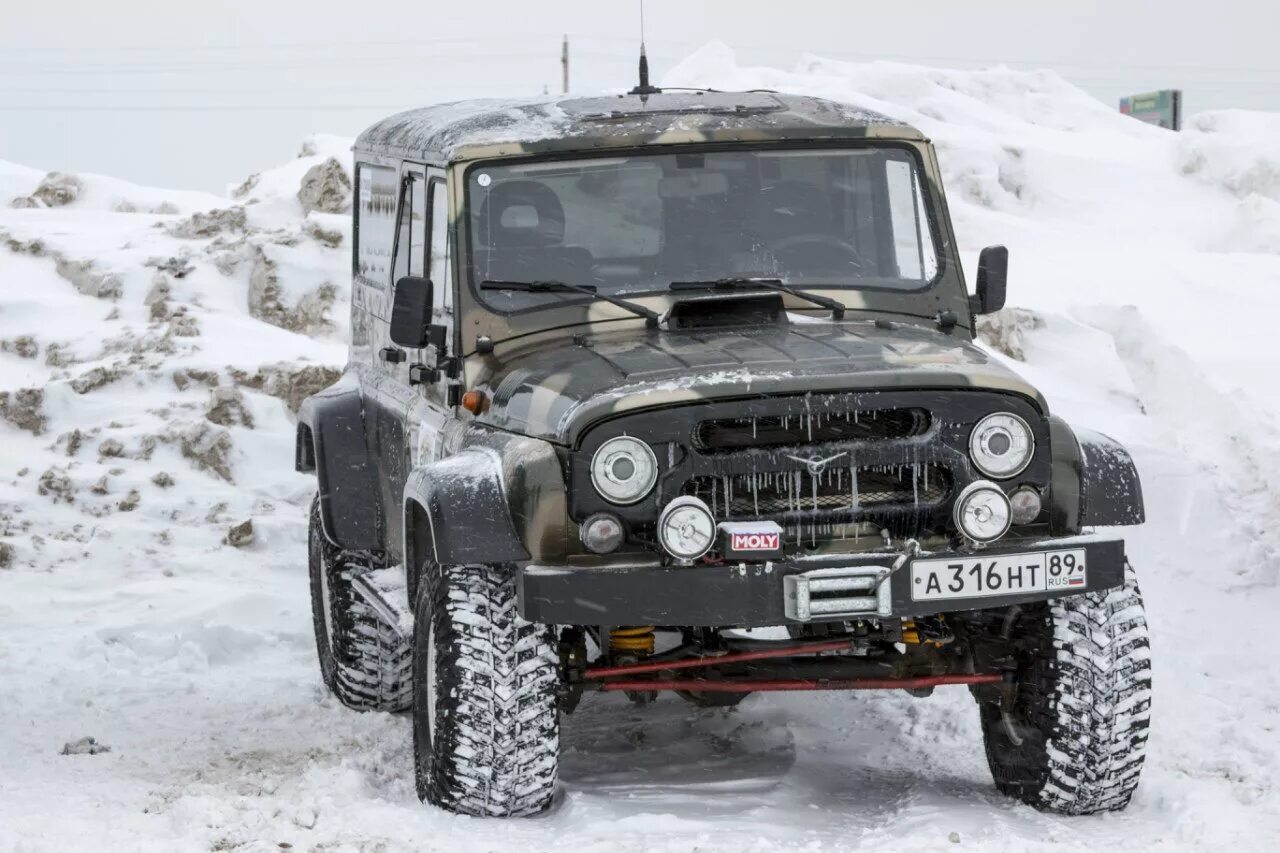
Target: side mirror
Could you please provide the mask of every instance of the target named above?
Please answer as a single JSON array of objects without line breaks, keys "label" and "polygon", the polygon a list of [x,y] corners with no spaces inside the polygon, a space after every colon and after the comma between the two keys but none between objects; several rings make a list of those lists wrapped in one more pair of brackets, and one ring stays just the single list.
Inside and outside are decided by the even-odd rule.
[{"label": "side mirror", "polygon": [[988,246],[980,252],[976,281],[976,295],[970,298],[970,308],[975,315],[989,314],[1000,310],[1005,306],[1007,289],[1008,251],[1005,246]]},{"label": "side mirror", "polygon": [[429,323],[432,317],[433,293],[434,287],[429,279],[418,276],[405,276],[395,283],[390,324],[390,337],[395,344],[404,347],[418,349],[430,343]]}]

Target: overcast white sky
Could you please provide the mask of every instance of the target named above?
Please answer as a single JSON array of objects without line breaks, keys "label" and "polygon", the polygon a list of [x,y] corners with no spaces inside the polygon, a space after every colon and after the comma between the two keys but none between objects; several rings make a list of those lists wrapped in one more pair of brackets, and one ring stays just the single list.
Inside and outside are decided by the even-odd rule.
[{"label": "overcast white sky", "polygon": [[[477,96],[530,95],[560,88],[560,35],[571,36],[573,91],[588,92],[633,85],[638,24],[638,0],[492,0],[453,2],[413,0],[213,0],[207,3],[115,0],[4,0],[0,20],[0,158],[43,168],[106,173],[144,183],[216,190],[292,155],[308,132],[354,133],[388,112],[435,101]],[[1187,111],[1235,106],[1280,111],[1280,4],[1258,0],[1070,0],[1054,4],[1038,0],[784,0],[647,0],[647,37],[655,79],[683,56],[713,38],[729,43],[742,63],[792,67],[803,52],[844,59],[890,59],[965,68],[1005,64],[1019,68],[1052,68],[1108,103],[1127,93],[1183,87]]]}]

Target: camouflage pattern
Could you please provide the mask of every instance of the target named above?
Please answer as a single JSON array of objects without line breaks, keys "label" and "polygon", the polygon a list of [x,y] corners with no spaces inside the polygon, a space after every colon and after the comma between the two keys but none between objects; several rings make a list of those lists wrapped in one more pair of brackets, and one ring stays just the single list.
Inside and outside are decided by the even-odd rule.
[{"label": "camouflage pattern", "polygon": [[484,360],[477,386],[491,398],[489,409],[477,419],[496,428],[574,446],[583,429],[605,418],[638,409],[692,402],[712,397],[800,394],[827,391],[978,388],[1003,391],[1032,399],[1043,413],[1048,406],[1035,388],[968,341],[958,340],[936,330],[900,323],[887,328],[866,322],[793,324],[776,327],[704,330],[696,333],[643,330],[602,331],[567,345],[562,337],[514,348]]},{"label": "camouflage pattern", "polygon": [[592,153],[604,149],[715,142],[758,142],[867,139],[923,140],[921,132],[882,114],[823,99],[774,93],[690,93],[678,92],[641,97],[632,95],[511,101],[483,99],[430,106],[393,115],[365,130],[356,140],[355,150],[440,165],[465,161],[568,152]]},{"label": "camouflage pattern", "polygon": [[[496,452],[508,510],[521,540],[534,561],[553,562],[581,548],[566,506],[566,483],[553,445],[572,447],[587,427],[620,413],[722,397],[858,390],[979,388],[1017,394],[1047,413],[1045,401],[1032,386],[973,346],[972,316],[932,145],[917,130],[883,115],[825,100],[770,93],[669,93],[645,97],[627,96],[511,102],[479,101],[436,106],[391,116],[359,135],[354,160],[446,179],[450,219],[451,273],[452,310],[435,318],[449,327],[448,355],[461,357],[455,388],[484,390],[488,407],[477,416],[447,404],[447,382],[414,386],[409,380],[411,366],[437,364],[436,352],[410,349],[404,362],[388,362],[379,356],[388,347],[391,288],[358,277],[353,285],[351,371],[358,375],[369,417],[376,421],[369,444],[383,471],[384,505],[404,505],[410,517],[422,498],[404,486],[424,482],[419,473],[467,448],[484,447]],[[468,279],[465,177],[476,164],[540,157],[710,144],[752,147],[797,143],[842,145],[885,144],[911,148],[917,155],[938,256],[939,273],[932,288],[918,292],[811,287],[848,306],[845,320],[833,323],[827,310],[791,296],[781,296],[793,323],[764,328],[687,332],[648,329],[634,313],[604,302],[575,301],[535,312],[500,314],[483,302]],[[403,515],[388,510],[386,548],[394,555],[415,553]],[[627,297],[663,315],[678,297],[665,293]],[[942,313],[950,314],[955,326],[939,326]]]},{"label": "camouflage pattern", "polygon": [[[817,98],[770,93],[673,93],[646,97],[624,96],[523,101],[472,101],[434,106],[398,114],[372,126],[356,139],[356,161],[395,165],[406,160],[444,168],[448,171],[455,280],[458,296],[455,316],[458,352],[474,356],[477,338],[485,337],[501,347],[502,342],[555,328],[554,337],[562,340],[576,326],[593,326],[604,320],[637,327],[643,323],[626,310],[604,302],[582,303],[526,314],[499,314],[480,301],[465,273],[468,244],[465,222],[464,178],[468,169],[480,162],[574,153],[588,156],[610,150],[732,143],[748,146],[803,142],[842,144],[882,141],[912,148],[919,156],[938,248],[939,277],[928,291],[916,292],[811,287],[811,291],[840,300],[853,312],[883,312],[930,321],[947,311],[957,319],[957,334],[972,335],[968,298],[933,148],[918,130],[881,114]],[[628,296],[630,300],[661,313],[671,306],[671,295]],[[469,357],[465,380],[468,388],[480,380],[482,367]],[[815,313],[812,303],[787,296],[787,309]]]}]

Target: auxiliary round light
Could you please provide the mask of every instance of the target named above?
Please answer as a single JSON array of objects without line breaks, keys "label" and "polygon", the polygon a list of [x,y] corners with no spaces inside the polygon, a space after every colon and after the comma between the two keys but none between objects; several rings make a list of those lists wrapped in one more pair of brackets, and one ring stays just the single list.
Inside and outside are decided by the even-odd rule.
[{"label": "auxiliary round light", "polygon": [[995,478],[1006,479],[1023,471],[1031,461],[1035,447],[1034,435],[1025,420],[1011,413],[995,413],[982,418],[974,428],[969,438],[969,451],[974,464],[982,473]]},{"label": "auxiliary round light", "polygon": [[703,501],[693,496],[683,496],[672,500],[663,510],[658,519],[658,538],[665,549],[673,556],[682,561],[690,561],[698,559],[709,551],[715,539],[717,526],[711,511]]},{"label": "auxiliary round light", "polygon": [[1014,491],[1010,496],[1010,500],[1012,515],[1012,523],[1020,525],[1025,525],[1034,522],[1042,512],[1042,497],[1037,489],[1027,486],[1023,486]]},{"label": "auxiliary round light", "polygon": [[623,528],[619,519],[610,513],[600,512],[590,516],[580,525],[580,538],[586,548],[596,554],[607,554],[616,550],[623,541]]},{"label": "auxiliary round light", "polygon": [[957,528],[968,538],[980,544],[997,540],[1007,532],[1011,524],[1012,511],[1010,501],[999,487],[988,481],[978,480],[961,491],[954,504],[953,516]]},{"label": "auxiliary round light", "polygon": [[604,498],[615,504],[631,504],[639,500],[653,488],[657,479],[657,461],[652,449],[643,441],[627,436],[619,436],[604,442],[593,455],[591,466],[592,483]]}]

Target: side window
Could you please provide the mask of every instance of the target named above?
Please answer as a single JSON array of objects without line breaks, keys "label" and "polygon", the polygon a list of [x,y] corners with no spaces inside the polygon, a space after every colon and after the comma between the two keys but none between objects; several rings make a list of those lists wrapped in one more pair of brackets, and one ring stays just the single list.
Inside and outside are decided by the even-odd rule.
[{"label": "side window", "polygon": [[395,227],[395,216],[398,197],[398,178],[394,169],[360,163],[357,168],[359,188],[359,204],[357,218],[356,276],[386,289],[390,283]]},{"label": "side window", "polygon": [[431,188],[431,200],[429,265],[428,278],[434,283],[434,312],[440,314],[451,314],[453,310],[451,258],[450,254],[447,192],[444,180],[432,180],[430,184]]},{"label": "side window", "polygon": [[423,172],[405,171],[405,178],[411,181],[405,196],[405,201],[400,218],[400,230],[393,282],[404,276],[410,275],[419,276],[423,275],[426,253],[426,236],[427,220],[426,197],[427,187]]}]

